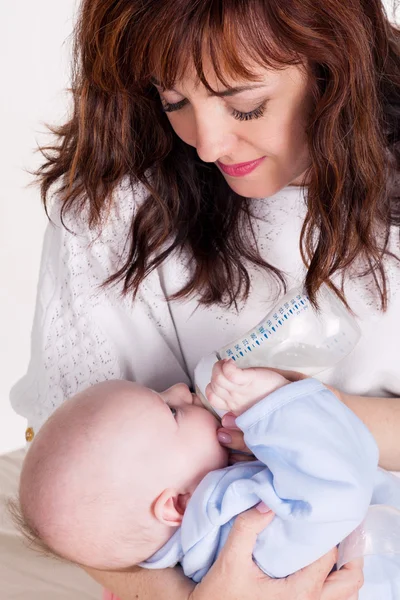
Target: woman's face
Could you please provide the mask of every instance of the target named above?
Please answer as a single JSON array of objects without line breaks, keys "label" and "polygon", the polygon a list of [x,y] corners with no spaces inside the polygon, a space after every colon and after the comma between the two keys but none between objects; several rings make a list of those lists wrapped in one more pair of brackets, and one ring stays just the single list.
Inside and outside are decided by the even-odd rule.
[{"label": "woman's face", "polygon": [[[307,76],[299,66],[291,66],[281,71],[273,71],[258,67],[256,71],[261,78],[261,82],[237,81],[228,80],[231,88],[245,88],[232,90],[227,94],[216,96],[210,94],[203,84],[199,83],[193,69],[169,91],[157,86],[166,113],[173,129],[182,140],[195,148],[202,161],[216,164],[230,187],[241,196],[256,198],[269,197],[287,185],[298,185],[302,183],[305,170],[310,164],[305,131],[310,104]],[[253,171],[247,173],[244,169],[232,171],[232,165],[254,161],[263,159]],[[213,73],[206,70],[207,80],[218,93],[226,91]],[[231,168],[228,173],[223,170],[223,165]]]}]

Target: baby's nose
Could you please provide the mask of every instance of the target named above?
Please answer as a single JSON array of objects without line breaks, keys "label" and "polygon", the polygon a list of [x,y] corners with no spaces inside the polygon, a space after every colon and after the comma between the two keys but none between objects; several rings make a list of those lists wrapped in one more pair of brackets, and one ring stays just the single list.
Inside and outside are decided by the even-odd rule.
[{"label": "baby's nose", "polygon": [[191,392],[189,388],[186,384],[182,383],[181,383],[174,385],[174,394],[176,398],[179,402],[190,404],[194,403],[193,402],[193,397]]}]

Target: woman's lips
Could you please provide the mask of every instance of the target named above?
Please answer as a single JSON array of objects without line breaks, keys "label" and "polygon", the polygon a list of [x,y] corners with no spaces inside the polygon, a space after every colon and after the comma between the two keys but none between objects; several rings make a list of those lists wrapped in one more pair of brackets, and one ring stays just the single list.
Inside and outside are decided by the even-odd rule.
[{"label": "woman's lips", "polygon": [[228,175],[236,177],[244,176],[254,170],[265,158],[265,156],[262,158],[247,162],[243,163],[239,163],[234,165],[225,165],[221,162],[217,161],[218,166],[220,167],[222,171]]}]

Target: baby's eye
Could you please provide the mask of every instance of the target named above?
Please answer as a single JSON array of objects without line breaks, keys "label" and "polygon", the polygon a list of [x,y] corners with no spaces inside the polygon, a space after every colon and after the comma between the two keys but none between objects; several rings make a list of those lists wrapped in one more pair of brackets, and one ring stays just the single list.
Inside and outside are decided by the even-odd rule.
[{"label": "baby's eye", "polygon": [[177,409],[171,406],[169,407],[171,412],[174,417],[175,419],[177,415]]}]

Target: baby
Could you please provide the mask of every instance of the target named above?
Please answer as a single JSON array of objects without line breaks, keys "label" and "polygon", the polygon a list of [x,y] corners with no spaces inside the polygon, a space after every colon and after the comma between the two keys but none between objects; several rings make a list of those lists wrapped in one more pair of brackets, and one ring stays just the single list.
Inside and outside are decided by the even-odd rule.
[{"label": "baby", "polygon": [[314,561],[338,543],[361,523],[371,502],[382,504],[389,496],[400,500],[399,482],[387,479],[387,474],[377,469],[378,454],[375,442],[362,422],[325,387],[313,378],[291,383],[275,372],[262,368],[240,370],[230,359],[214,365],[211,382],[206,389],[207,400],[217,409],[234,411],[248,447],[259,460],[227,466],[228,456],[215,437],[219,422],[185,384],[179,384],[159,393],[132,382],[110,381],[96,385],[68,400],[45,423],[30,447],[23,466],[20,484],[20,507],[26,526],[51,551],[76,563],[100,569],[121,569],[136,564],[149,568],[164,568],[180,562],[187,576],[199,582],[212,564],[226,539],[235,516],[263,500],[276,514],[274,521],[258,538],[253,555],[258,565],[271,576],[284,577]]},{"label": "baby", "polygon": [[[195,489],[208,472],[228,466],[228,452],[218,443],[216,431],[220,424],[185,384],[178,384],[160,393],[132,382],[115,380],[97,384],[70,399],[55,411],[39,432],[31,446],[24,462],[20,483],[20,506],[27,524],[54,553],[83,565],[106,569],[127,567],[146,559],[167,542],[181,522],[188,502]],[[232,364],[217,363],[208,395],[216,407],[225,408],[225,398],[237,407],[243,404],[237,414],[256,401],[277,387],[288,383],[282,376],[264,369],[241,371]]]}]

